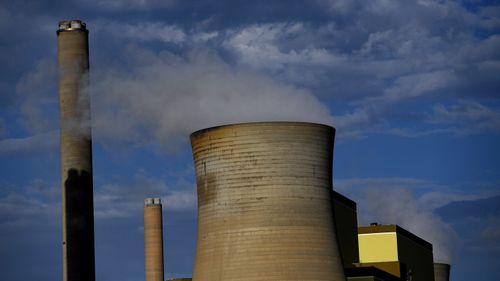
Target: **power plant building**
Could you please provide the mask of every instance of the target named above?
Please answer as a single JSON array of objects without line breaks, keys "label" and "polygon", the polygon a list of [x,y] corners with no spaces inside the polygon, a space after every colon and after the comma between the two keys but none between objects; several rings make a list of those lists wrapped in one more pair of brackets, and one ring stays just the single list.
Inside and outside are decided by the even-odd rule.
[{"label": "power plant building", "polygon": [[[432,244],[396,225],[372,225],[358,228],[356,203],[332,189],[332,166],[335,129],[327,125],[298,122],[260,122],[226,125],[200,130],[190,136],[195,168],[198,200],[198,228],[193,278],[167,279],[173,281],[255,281],[259,280],[387,281],[449,281],[449,264],[433,264]],[[87,91],[89,63],[88,30],[82,20],[60,21],[58,32],[59,91],[61,118],[61,164],[63,248],[63,281],[95,281],[92,153],[90,122],[90,98]],[[160,198],[145,198],[144,203],[144,245],[146,281],[164,281],[164,267],[162,207]]]},{"label": "power plant building", "polygon": [[433,281],[434,277],[432,244],[431,244],[397,225],[384,225],[372,224],[372,225],[358,228],[360,266],[373,266],[396,276],[403,280],[422,281]]},{"label": "power plant building", "polygon": [[335,225],[341,258],[344,268],[350,268],[354,266],[354,264],[359,263],[358,238],[357,208],[356,203],[343,195],[333,190],[332,189],[333,210]]}]

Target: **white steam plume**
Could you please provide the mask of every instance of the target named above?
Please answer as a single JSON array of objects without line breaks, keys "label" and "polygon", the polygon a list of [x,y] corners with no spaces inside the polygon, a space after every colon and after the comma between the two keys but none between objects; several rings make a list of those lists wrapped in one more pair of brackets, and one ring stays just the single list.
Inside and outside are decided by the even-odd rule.
[{"label": "white steam plume", "polygon": [[337,180],[335,186],[338,191],[349,196],[356,201],[358,209],[358,221],[360,225],[367,225],[372,222],[377,222],[383,224],[397,224],[418,236],[431,243],[433,246],[434,262],[439,262],[450,263],[457,252],[460,243],[458,235],[449,224],[445,222],[437,215],[433,211],[433,206],[429,206],[428,201],[422,197],[416,198],[410,190],[421,189],[432,186],[431,182],[408,178],[389,178],[373,179],[369,178],[367,179],[359,179]]},{"label": "white steam plume", "polygon": [[194,52],[186,57],[181,57],[166,53],[157,54],[142,50],[134,50],[134,54],[129,57],[131,64],[124,72],[118,67],[111,67],[97,75],[93,74],[91,78],[93,113],[92,113],[94,136],[96,140],[126,141],[133,143],[151,143],[167,147],[181,138],[187,138],[189,133],[206,127],[230,123],[258,121],[307,121],[331,124],[331,116],[327,108],[323,105],[307,90],[276,82],[265,76],[234,68],[212,53],[200,51]]}]

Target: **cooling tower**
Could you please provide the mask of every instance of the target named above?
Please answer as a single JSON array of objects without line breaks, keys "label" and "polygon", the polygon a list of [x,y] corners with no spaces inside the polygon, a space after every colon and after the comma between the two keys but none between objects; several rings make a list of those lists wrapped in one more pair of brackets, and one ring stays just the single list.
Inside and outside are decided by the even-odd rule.
[{"label": "cooling tower", "polygon": [[160,198],[147,198],[144,202],[144,233],[145,255],[145,267],[146,281],[163,281],[164,276],[163,245],[162,215],[162,207]]},{"label": "cooling tower", "polygon": [[318,280],[345,280],[335,233],[332,209],[332,155],[335,130],[331,127],[317,124],[286,122],[270,122],[266,123],[248,123],[210,128],[193,133],[191,137],[197,180],[198,204],[198,236],[193,277],[193,281]]},{"label": "cooling tower", "polygon": [[438,263],[434,263],[434,277],[435,281],[449,281],[450,269],[451,268],[450,264]]},{"label": "cooling tower", "polygon": [[89,62],[88,49],[88,32],[84,23],[78,20],[61,21],[57,30],[58,48],[59,82],[60,114],[61,121],[60,136],[62,201],[63,259],[63,281],[88,281],[95,280],[94,247],[93,202],[92,157],[90,122],[90,105],[89,96],[87,91]]}]

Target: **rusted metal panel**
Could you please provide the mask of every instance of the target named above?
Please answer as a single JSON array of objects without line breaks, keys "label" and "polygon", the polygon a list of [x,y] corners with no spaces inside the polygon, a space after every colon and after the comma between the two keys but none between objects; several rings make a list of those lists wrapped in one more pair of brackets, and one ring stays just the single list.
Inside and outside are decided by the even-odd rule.
[{"label": "rusted metal panel", "polygon": [[334,228],[331,191],[333,142],[335,130],[331,127],[318,124],[290,122],[267,122],[230,125],[207,129],[193,133],[191,139],[197,178],[198,206],[198,236],[193,281],[215,280],[221,281],[228,280],[345,280]]}]

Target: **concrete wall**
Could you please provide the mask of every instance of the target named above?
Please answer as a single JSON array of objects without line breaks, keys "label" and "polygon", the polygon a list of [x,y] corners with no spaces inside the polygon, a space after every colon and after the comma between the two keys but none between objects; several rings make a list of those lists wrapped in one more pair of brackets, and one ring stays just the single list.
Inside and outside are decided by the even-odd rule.
[{"label": "concrete wall", "polygon": [[345,280],[337,243],[333,218],[331,190],[332,182],[332,160],[334,129],[325,125],[285,122],[252,123],[222,126],[195,132],[191,137],[197,180],[198,204],[198,231],[197,248],[193,276],[194,281],[285,280]]},{"label": "concrete wall", "polygon": [[62,21],[57,32],[58,50],[60,111],[61,123],[60,131],[62,204],[63,256],[63,280],[78,281],[76,280],[90,281],[95,279],[94,251],[93,200],[92,154],[90,127],[90,103],[87,91],[89,62],[88,61],[88,33],[84,24],[79,21]]}]

